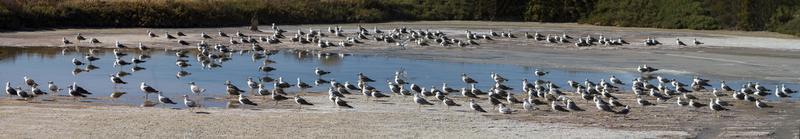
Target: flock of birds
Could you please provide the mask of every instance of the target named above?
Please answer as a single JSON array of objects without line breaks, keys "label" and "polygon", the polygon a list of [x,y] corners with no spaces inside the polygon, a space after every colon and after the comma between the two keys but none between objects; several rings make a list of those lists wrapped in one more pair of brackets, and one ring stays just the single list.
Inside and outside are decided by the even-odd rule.
[{"label": "flock of birds", "polygon": [[[468,87],[450,88],[446,82],[439,87],[432,86],[427,88],[409,81],[405,72],[397,71],[394,76],[394,80],[386,80],[387,90],[379,90],[369,84],[377,82],[361,72],[357,74],[355,83],[318,79],[313,84],[329,84],[327,92],[330,103],[338,108],[356,108],[344,99],[350,95],[362,95],[367,98],[382,99],[390,97],[412,97],[412,101],[420,108],[425,105],[433,105],[440,103],[448,107],[456,107],[463,106],[454,99],[464,99],[465,106],[476,112],[488,112],[475,100],[486,100],[492,106],[492,110],[504,114],[514,113],[513,105],[521,105],[522,109],[529,112],[538,110],[537,105],[547,105],[551,111],[569,112],[586,111],[575,102],[580,99],[592,102],[598,111],[625,115],[631,112],[631,107],[620,100],[616,95],[626,95],[623,86],[627,84],[613,75],[596,83],[588,79],[581,82],[570,80],[566,82],[572,93],[567,92],[552,81],[538,79],[531,81],[524,79],[518,91],[525,96],[521,99],[515,96],[515,89],[505,84],[509,80],[498,73],[491,73],[492,87],[485,91],[475,87],[479,82],[466,74],[461,74],[461,81]],[[680,106],[688,106],[696,108],[706,107],[713,111],[729,110],[726,106],[731,105],[722,98],[727,95],[733,96],[729,100],[751,102],[758,108],[771,107],[761,100],[770,94],[780,98],[789,97],[795,91],[782,85],[771,90],[757,82],[744,84],[737,90],[723,82],[715,89],[708,80],[695,76],[689,86],[674,79],[669,79],[659,76],[655,77],[656,84],[651,83],[651,73],[660,70],[646,65],[641,65],[634,70],[642,73],[642,77],[630,81],[630,89],[636,98],[635,103],[642,107],[662,104],[671,101]],[[398,28],[386,33],[376,28],[371,32],[359,26],[358,33],[336,44],[319,38],[328,36],[319,31],[311,30],[307,33],[298,30],[294,37],[288,39],[297,43],[317,43],[320,48],[351,45],[372,35],[375,41],[397,44],[404,47],[406,41],[411,41],[424,47],[430,39],[444,46],[454,44],[458,46],[479,45],[475,40],[490,40],[494,37],[517,38],[512,34],[491,32],[480,35],[466,30],[467,37],[466,41],[448,38],[445,33]],[[292,100],[299,105],[315,105],[300,95],[313,86],[298,78],[294,84],[279,78],[246,79],[247,86],[251,91],[242,90],[229,80],[225,82],[227,99],[236,99],[243,106],[256,106],[260,104],[248,99],[247,93],[268,97],[276,103],[286,100]],[[273,34],[266,37],[262,36],[257,39],[252,36],[237,32],[238,41],[220,31],[216,37],[228,38],[233,46],[249,42],[251,49],[238,51],[252,53],[254,57],[264,58],[279,51],[262,48],[259,44],[264,43],[272,44],[281,43],[284,31],[273,24]],[[213,37],[204,32],[200,34],[203,39],[196,46],[198,52],[195,58],[205,68],[221,67],[221,61],[230,60],[230,55],[236,51],[223,44],[217,44],[212,47],[204,41]],[[7,81],[5,91],[10,97],[17,96],[25,100],[32,100],[37,96],[50,93],[57,94],[62,90],[50,80],[46,91],[40,90],[36,81],[25,75],[23,83],[31,88],[29,92],[21,87],[14,87]],[[115,58],[114,66],[134,65],[134,70],[141,63],[145,63],[149,56],[142,54],[128,62],[123,59],[127,54],[120,50],[129,47],[117,41],[113,50]],[[605,45],[622,45],[628,43],[620,38],[612,39],[601,36],[597,38],[588,36],[576,40],[576,46]],[[159,103],[172,105],[178,103],[145,82],[140,82],[139,88],[146,100],[151,93],[157,95]],[[524,34],[526,38],[555,43],[567,43],[573,38],[565,34],[559,35]],[[97,50],[93,49],[83,59],[73,58],[72,62],[76,67],[86,65],[85,70],[91,70],[92,62],[101,59],[95,55]],[[67,87],[69,96],[76,98],[84,98],[93,93],[73,83]],[[182,69],[193,65],[188,60],[189,49],[175,52],[177,59],[175,65]],[[187,35],[177,31],[177,37],[167,32],[162,37],[148,30],[147,35],[152,38],[165,37],[170,40],[175,39],[182,45],[191,45],[180,38]],[[120,71],[109,76],[110,82],[115,85],[128,84],[123,78],[130,73]],[[201,96],[206,90],[194,82],[189,82],[187,89],[195,95]],[[191,108],[203,106],[187,94],[182,97],[185,106]],[[263,64],[257,67],[259,72],[270,72],[277,69],[268,65],[277,62],[266,59]],[[79,33],[76,40],[96,44],[102,43],[96,38],[87,39]],[[345,37],[344,32],[339,26],[328,30],[337,37]],[[707,103],[691,92],[710,92]],[[316,76],[321,77],[332,73],[316,67],[313,72]],[[643,42],[647,45],[657,45],[662,44],[653,38],[649,38]],[[290,97],[285,89],[295,87],[301,91]],[[538,77],[546,76],[550,73],[536,69],[533,74]],[[138,49],[143,52],[151,50],[139,42]],[[112,92],[111,98],[119,98],[122,94]],[[65,37],[63,41],[65,45],[74,44]],[[678,39],[677,45],[686,45]],[[298,53],[311,53],[299,49]],[[703,44],[695,39],[695,45]],[[270,81],[273,88],[268,88]]]},{"label": "flock of birds", "polygon": [[[364,40],[373,40],[376,42],[383,42],[396,45],[404,48],[409,42],[421,46],[428,46],[434,43],[445,47],[453,45],[462,47],[466,47],[471,45],[478,46],[480,45],[479,41],[487,42],[492,41],[494,37],[513,39],[518,37],[511,32],[496,32],[490,29],[486,34],[481,34],[466,30],[464,40],[455,38],[450,38],[447,33],[441,31],[419,30],[410,29],[406,27],[396,28],[388,32],[382,31],[376,27],[371,31],[359,25],[357,31],[353,33],[346,33],[340,26],[332,27],[328,27],[329,35],[322,31],[309,28],[308,33],[298,29],[294,36],[288,37],[283,34],[288,31],[279,28],[273,22],[272,27],[272,35],[256,36],[247,35],[239,31],[235,32],[235,36],[222,32],[221,30],[217,32],[219,38],[227,38],[230,45],[235,45],[252,44],[252,49],[264,49],[259,45],[260,43],[275,44],[283,43],[282,39],[288,38],[292,43],[309,44],[316,44],[318,48],[339,47],[346,47],[364,43]],[[614,39],[599,35],[596,38],[591,35],[574,38],[568,35],[564,31],[561,35],[551,34],[544,35],[537,32],[532,33],[524,32],[525,38],[543,42],[567,44],[574,42],[573,44],[578,47],[584,47],[598,45],[612,46],[615,45],[624,45],[631,44],[620,37]],[[176,40],[176,45],[185,46],[193,45],[186,40],[180,38],[188,35],[182,32],[177,32],[174,36],[167,31],[161,36],[151,31],[147,31],[147,36],[153,38],[164,37],[170,40]],[[209,47],[209,44],[204,40],[211,40],[216,39],[204,31],[199,34],[202,39],[196,46],[198,47]],[[75,39],[80,42],[87,42],[91,44],[99,44],[103,43],[96,38],[87,39],[79,33]],[[662,43],[653,37],[649,37],[642,42],[646,46],[662,45]],[[64,46],[72,45],[76,43],[63,36],[62,41]],[[127,48],[129,47],[119,41],[115,41],[114,47],[119,48]],[[324,37],[344,39],[336,43],[330,42],[333,40],[323,40]],[[676,37],[675,45],[682,46],[688,45]],[[228,47],[220,43],[213,46],[218,49],[225,49]],[[691,43],[695,45],[705,44],[695,38]],[[137,44],[139,49],[149,49],[141,43]],[[265,32],[260,30],[256,32]],[[349,34],[353,36],[347,36]]]}]

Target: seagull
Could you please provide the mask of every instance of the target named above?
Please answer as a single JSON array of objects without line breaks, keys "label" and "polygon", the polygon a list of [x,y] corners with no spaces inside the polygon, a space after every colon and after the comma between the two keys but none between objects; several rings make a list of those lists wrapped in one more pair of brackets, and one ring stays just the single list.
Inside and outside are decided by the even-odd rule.
[{"label": "seagull", "polygon": [[39,85],[32,79],[27,76],[22,77],[24,78],[24,83],[25,81],[26,85],[33,87],[35,87]]},{"label": "seagull", "polygon": [[164,104],[178,104],[174,102],[169,98],[164,96],[163,96],[161,92],[158,92],[158,98],[159,102],[163,103]]},{"label": "seagull", "polygon": [[243,105],[243,106],[245,105],[250,105],[255,106],[259,105],[251,101],[247,98],[245,97],[243,93],[238,95],[239,97],[238,99],[239,103]]},{"label": "seagull", "polygon": [[461,92],[463,96],[471,98],[478,98],[477,95],[473,94],[472,91],[467,91],[466,88],[461,88]]},{"label": "seagull", "polygon": [[289,82],[284,82],[282,79],[282,77],[279,77],[277,82],[274,83],[276,88],[288,88],[292,86],[294,86],[288,83]]},{"label": "seagull", "polygon": [[335,97],[334,100],[334,102],[338,105],[336,106],[348,108],[353,108],[353,107],[346,103],[348,103],[348,102],[343,100],[339,97]]},{"label": "seagull", "polygon": [[101,43],[98,39],[94,38],[91,38],[90,41],[90,43],[94,44],[98,44]]},{"label": "seagull", "polygon": [[535,110],[535,109],[534,105],[536,104],[532,104],[530,101],[530,99],[526,98],[524,99],[523,100],[523,109],[529,112],[531,112]]},{"label": "seagull", "polygon": [[459,104],[455,103],[452,99],[445,97],[442,99],[442,103],[447,106],[448,106],[449,109],[449,106],[462,106]]},{"label": "seagull", "polygon": [[178,40],[177,42],[182,45],[186,46],[190,45],[190,43],[186,41],[182,40]]},{"label": "seagull", "polygon": [[513,93],[507,93],[506,99],[509,104],[513,104],[518,103],[516,104],[520,103],[524,103],[523,102],[516,99],[513,95]]},{"label": "seagull", "polygon": [[641,105],[641,106],[645,106],[656,105],[652,103],[651,103],[648,101],[644,99],[643,99],[639,96],[637,96],[637,103]]},{"label": "seagull", "polygon": [[610,105],[614,107],[618,107],[627,106],[623,104],[618,100],[613,98],[609,98],[609,102],[607,103],[612,104]]},{"label": "seagull", "polygon": [[[693,107],[698,108],[705,106],[706,106],[706,104],[698,103],[700,102],[695,102],[694,99],[690,99],[689,101],[689,105]],[[713,105],[715,104],[711,104],[709,105]],[[713,102],[713,101],[714,100],[710,101]]]},{"label": "seagull", "polygon": [[568,112],[568,110],[557,104],[556,101],[551,101],[551,109],[554,111]]},{"label": "seagull", "polygon": [[149,37],[154,38],[159,37],[159,36],[152,32],[148,30],[147,32]]},{"label": "seagull", "polygon": [[775,96],[780,98],[789,97],[789,95],[783,92],[786,92],[782,90],[779,90],[779,88],[776,84],[774,92]]},{"label": "seagull", "polygon": [[658,69],[657,69],[647,66],[647,64],[645,64],[641,67],[646,71],[644,72],[654,72],[660,70]]},{"label": "seagull", "polygon": [[[612,108],[608,105],[609,103],[605,103],[600,99],[595,98],[594,101],[597,109],[601,111],[612,112],[613,112]],[[611,101],[615,99],[609,99],[609,102],[611,102],[612,105],[617,105],[612,103],[616,102],[618,103],[620,102],[615,101]]]},{"label": "seagull", "polygon": [[364,73],[358,73],[358,77],[359,81],[368,82],[374,82],[374,80],[373,80],[368,77],[364,75],[362,74]]},{"label": "seagull", "polygon": [[447,86],[447,83],[443,83],[442,86],[442,91],[444,91],[446,93],[457,92],[458,90],[453,89]]},{"label": "seagull", "polygon": [[324,84],[329,83],[331,82],[324,79],[320,79],[322,78],[315,80],[314,84],[315,83],[318,87],[320,84]]},{"label": "seagull", "polygon": [[206,89],[201,88],[197,85],[196,84],[195,82],[190,82],[189,85],[190,85],[189,89],[190,89],[192,93],[200,95],[198,94],[200,94],[206,91]]},{"label": "seagull", "polygon": [[329,99],[334,102],[335,102],[336,97],[344,97],[344,95],[335,90],[333,87],[329,87],[328,93],[329,95]]},{"label": "seagull", "polygon": [[714,111],[719,111],[728,110],[730,109],[725,108],[721,105],[716,103],[712,103],[714,102],[714,100],[710,98],[709,107],[710,109]]},{"label": "seagull", "polygon": [[101,59],[94,56],[87,54],[84,58],[91,63],[91,62]]},{"label": "seagull", "polygon": [[67,37],[63,37],[62,39],[62,43],[65,45],[72,44],[72,42],[70,42],[70,41],[65,38]]},{"label": "seagull", "polygon": [[338,90],[336,91],[342,94],[351,94],[347,89],[342,86],[338,86],[334,89]]},{"label": "seagull", "polygon": [[619,114],[626,115],[630,113],[630,107],[626,105],[623,109],[616,112],[616,114]]},{"label": "seagull", "polygon": [[723,91],[729,91],[727,92],[734,91],[734,89],[733,89],[729,86],[726,84],[724,80],[722,80],[720,84],[721,84],[720,87]]},{"label": "seagull", "polygon": [[111,82],[116,85],[119,84],[127,84],[127,82],[123,81],[120,77],[116,76],[113,74],[111,74],[110,76],[109,74]]},{"label": "seagull", "polygon": [[118,48],[125,48],[127,47],[118,41],[115,42],[115,47]]},{"label": "seagull", "polygon": [[73,97],[88,97],[84,94],[91,94],[82,88],[78,86],[77,86],[75,82],[73,82],[73,85],[68,87],[68,94]]},{"label": "seagull", "polygon": [[170,32],[165,32],[165,35],[167,39],[176,39],[176,37],[175,37],[170,34],[168,33]]},{"label": "seagull", "polygon": [[499,82],[496,82],[494,86],[496,88],[502,90],[513,90],[513,88],[509,87],[504,85]]},{"label": "seagull", "polygon": [[87,39],[80,34],[82,33],[77,33],[76,38],[78,41],[85,40]]},{"label": "seagull", "polygon": [[8,97],[15,96],[17,95],[17,90],[13,88],[11,88],[11,82],[6,82],[6,94],[8,94]]},{"label": "seagull", "polygon": [[226,91],[228,95],[241,95],[239,94],[246,92],[242,90],[235,86],[228,80],[227,80],[224,85],[226,85]]},{"label": "seagull", "polygon": [[624,85],[625,85],[623,82],[614,76],[612,75],[609,80],[610,81],[615,84]]},{"label": "seagull", "polygon": [[795,93],[797,92],[793,90],[792,89],[788,88],[785,87],[785,84],[781,84],[781,89],[784,94],[788,94]]},{"label": "seagull", "polygon": [[289,99],[289,98],[284,96],[277,93],[271,93],[271,97],[274,102],[275,100],[276,106],[278,102],[281,101]]},{"label": "seagull", "polygon": [[539,77],[544,76],[550,72],[545,72],[538,69],[537,68],[534,72],[535,75]]},{"label": "seagull", "polygon": [[258,87],[257,93],[258,95],[267,96],[265,95],[270,95],[270,93],[271,93],[269,89],[265,88],[264,88],[263,84],[259,84]]},{"label": "seagull", "polygon": [[248,77],[247,82],[248,87],[251,89],[257,89],[259,84],[255,82],[252,78],[253,77]]},{"label": "seagull", "polygon": [[114,63],[115,67],[118,65],[121,66],[129,65],[133,63],[130,63],[121,59],[116,59]]},{"label": "seagull", "polygon": [[346,81],[344,85],[345,88],[351,90],[363,90],[359,88],[354,85],[349,83],[349,81]]},{"label": "seagull", "polygon": [[31,94],[32,92],[34,96],[43,95],[47,94],[48,93],[41,90],[37,88],[39,87],[31,87]]},{"label": "seagull", "polygon": [[73,58],[72,61],[73,65],[78,66],[86,64],[80,61],[76,59],[78,58]]},{"label": "seagull", "polygon": [[210,39],[213,37],[209,36],[206,32],[201,32],[201,37],[204,39]]},{"label": "seagull", "polygon": [[410,86],[411,90],[416,92],[419,93],[423,92],[423,89],[421,88],[417,85],[412,83]]},{"label": "seagull", "polygon": [[485,113],[488,112],[484,110],[481,106],[476,103],[475,103],[474,99],[469,99],[470,108],[477,112],[481,112]]},{"label": "seagull", "polygon": [[689,104],[688,102],[682,101],[681,97],[677,97],[676,105],[677,104],[680,106],[685,106]]},{"label": "seagull", "polygon": [[28,94],[26,91],[22,90],[19,86],[18,88],[17,86],[16,91],[17,96],[26,100],[30,100],[28,99],[33,98],[33,94]]},{"label": "seagull", "polygon": [[372,89],[370,90],[369,90],[371,94],[369,95],[376,98],[378,98],[389,97],[389,96],[382,93],[380,93],[380,91],[375,90],[377,89]]},{"label": "seagull", "polygon": [[401,79],[399,75],[395,75],[394,78],[395,83],[402,85],[404,84],[408,84],[408,82],[407,82],[402,79]]},{"label": "seagull", "polygon": [[320,69],[321,68],[316,67],[315,69],[315,73],[317,76],[321,76],[326,75],[332,72],[325,71]]},{"label": "seagull", "polygon": [[577,106],[575,102],[574,102],[569,99],[568,98],[566,102],[567,104],[567,109],[571,111],[586,111],[582,109]]},{"label": "seagull", "polygon": [[505,78],[496,73],[493,72],[490,74],[493,80],[497,83],[502,83],[506,81],[507,81],[509,80]]},{"label": "seagull", "polygon": [[[423,105],[434,105],[428,101],[424,98],[422,97],[420,93],[415,93],[414,95],[414,99],[415,103],[419,104],[419,106]],[[419,108],[421,107],[417,107]]]},{"label": "seagull", "polygon": [[503,114],[511,114],[513,110],[512,110],[508,107],[507,107],[503,104],[499,104],[499,108],[498,111]]},{"label": "seagull", "polygon": [[759,100],[755,100],[756,104],[755,102],[756,107],[760,109],[765,108],[769,108],[772,107],[766,104],[767,103],[762,102]]},{"label": "seagull", "polygon": [[220,30],[218,30],[218,32],[219,36],[224,37],[230,37],[228,35]]},{"label": "seagull", "polygon": [[295,98],[294,99],[297,104],[302,105],[315,105],[313,104],[308,102],[303,98],[297,95],[293,97]]},{"label": "seagull", "polygon": [[679,39],[676,39],[676,41],[677,45],[684,46],[686,46],[686,44]]},{"label": "seagull", "polygon": [[242,37],[247,37],[247,35],[245,35],[239,31],[237,31],[236,34],[237,36]]},{"label": "seagull", "polygon": [[191,109],[196,108],[194,107],[199,107],[200,105],[195,101],[191,99],[189,99],[188,95],[183,95],[184,101],[185,106]]},{"label": "seagull", "polygon": [[161,92],[157,90],[148,85],[144,82],[141,82],[140,86],[140,90],[146,94],[145,98],[147,98],[147,95],[151,93],[159,93]]},{"label": "seagull", "polygon": [[705,44],[699,41],[695,38],[694,37],[693,42],[695,45],[698,45]]},{"label": "seagull", "polygon": [[61,91],[61,90],[58,86],[53,83],[53,81],[48,81],[48,91],[52,92],[53,94],[58,95],[59,91]]},{"label": "seagull", "polygon": [[80,94],[93,94],[89,92],[83,88],[79,86],[78,87],[76,82],[73,82],[72,86],[68,86],[71,88],[76,92]]},{"label": "seagull", "polygon": [[304,82],[303,83],[299,77],[297,79],[297,85],[295,86],[299,87],[297,88],[303,90],[314,87]]},{"label": "seagull", "polygon": [[130,60],[134,63],[132,64],[138,64],[146,62],[146,61],[143,60],[135,57]]},{"label": "seagull", "polygon": [[474,84],[479,83],[473,79],[469,77],[464,73],[462,73],[462,81],[466,83],[467,84]]},{"label": "seagull", "polygon": [[486,94],[486,93],[475,87],[475,84],[471,84],[471,90],[470,90],[472,94],[477,95],[481,95]]}]

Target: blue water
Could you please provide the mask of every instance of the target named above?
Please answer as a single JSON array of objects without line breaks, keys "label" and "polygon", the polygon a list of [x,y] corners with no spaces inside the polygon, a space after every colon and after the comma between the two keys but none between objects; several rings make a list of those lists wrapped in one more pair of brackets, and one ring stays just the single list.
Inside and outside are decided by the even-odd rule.
[{"label": "blue water", "polygon": [[[533,67],[497,64],[481,64],[399,58],[370,54],[348,54],[325,56],[319,56],[315,54],[299,55],[288,50],[283,50],[276,54],[260,60],[253,60],[250,53],[232,53],[230,61],[221,62],[222,68],[210,69],[202,68],[192,53],[186,58],[192,66],[182,69],[175,66],[176,57],[174,51],[151,51],[146,53],[152,57],[145,63],[138,65],[146,70],[131,72],[133,65],[113,67],[114,57],[110,50],[102,50],[96,55],[102,59],[92,62],[98,69],[73,75],[72,71],[76,68],[71,62],[72,57],[88,63],[83,57],[89,49],[68,49],[62,53],[62,48],[8,48],[2,47],[0,52],[0,77],[1,82],[11,82],[13,86],[23,87],[23,76],[27,75],[43,86],[39,89],[46,90],[47,81],[53,81],[62,88],[74,82],[93,93],[87,101],[98,103],[112,103],[108,100],[112,91],[128,92],[113,103],[140,105],[144,102],[143,95],[139,89],[139,84],[144,81],[180,104],[184,94],[194,96],[189,90],[188,83],[193,81],[206,90],[205,97],[222,98],[226,96],[224,82],[230,80],[241,89],[247,90],[246,81],[249,76],[255,79],[266,76],[276,79],[283,77],[284,81],[295,84],[298,77],[311,85],[318,77],[313,73],[315,66],[332,73],[321,78],[328,80],[334,79],[342,83],[349,80],[352,84],[356,84],[356,74],[360,72],[377,81],[369,85],[388,92],[385,80],[393,80],[394,72],[400,70],[405,71],[409,82],[428,88],[435,85],[438,90],[443,82],[455,89],[468,86],[461,81],[460,73],[466,73],[479,82],[478,87],[485,91],[494,84],[488,75],[492,72],[496,72],[509,79],[506,85],[515,88],[513,92],[518,93],[521,88],[522,79],[534,80],[539,79],[552,81],[561,87],[567,87],[566,80],[574,80],[582,83],[585,78],[596,82],[614,75],[627,83],[639,76],[639,73],[627,72],[615,72],[611,73],[590,71],[580,71],[542,67]],[[129,84],[117,86],[121,89],[115,89],[108,76],[119,71],[125,71],[133,74],[122,78]],[[689,85],[693,75],[683,74],[666,74],[657,72],[656,74],[670,79],[674,78]],[[278,70],[267,73],[256,70],[267,59],[277,62],[268,65]],[[208,107],[225,107],[228,101],[211,100],[202,102]],[[129,55],[122,58],[126,61],[142,53],[137,50],[122,50]],[[532,75],[537,68],[551,73],[546,76],[539,78]],[[776,81],[751,81],[759,82],[770,89],[780,83]],[[749,82],[742,80],[735,80],[726,82],[736,89],[743,83]],[[323,84],[308,91],[326,92],[329,85]],[[192,74],[178,79],[175,75],[181,70]],[[718,88],[719,82],[712,77],[702,77],[711,80],[713,85]],[[797,84],[787,84],[787,86],[797,90]],[[298,92],[297,88],[289,88],[288,92]],[[631,86],[623,86],[622,90],[629,91]],[[151,95],[148,100],[155,101],[155,95]],[[265,87],[272,88],[272,83],[266,83]],[[168,107],[183,107],[182,104]],[[67,95],[64,90],[60,95]],[[656,80],[650,82],[656,84]]]}]

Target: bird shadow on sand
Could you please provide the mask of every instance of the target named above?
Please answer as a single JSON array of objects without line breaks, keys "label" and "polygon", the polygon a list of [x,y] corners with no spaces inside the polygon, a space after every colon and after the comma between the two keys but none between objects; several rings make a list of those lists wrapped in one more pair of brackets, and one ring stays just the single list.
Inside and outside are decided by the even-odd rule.
[{"label": "bird shadow on sand", "polygon": [[425,111],[434,112],[441,111],[441,110],[429,108],[423,108],[420,110]]}]

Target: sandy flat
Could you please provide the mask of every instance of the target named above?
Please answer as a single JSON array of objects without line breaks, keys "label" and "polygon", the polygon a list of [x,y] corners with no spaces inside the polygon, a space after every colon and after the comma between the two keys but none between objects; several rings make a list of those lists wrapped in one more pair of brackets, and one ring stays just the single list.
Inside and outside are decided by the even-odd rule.
[{"label": "sandy flat", "polygon": [[[348,99],[356,109],[338,109],[325,100],[328,96],[309,96],[308,100],[318,105],[299,109],[291,102],[280,102],[278,106],[271,102],[258,100],[262,107],[220,109],[214,108],[194,110],[198,112],[207,112],[207,114],[197,114],[189,111],[164,108],[144,108],[125,106],[100,106],[91,103],[73,102],[66,98],[55,102],[29,103],[13,100],[3,100],[3,105],[0,109],[0,130],[0,138],[57,138],[61,137],[82,138],[114,137],[133,138],[258,138],[264,137],[277,138],[291,137],[296,138],[470,138],[523,138],[532,137],[555,138],[647,138],[670,137],[689,137],[687,131],[638,130],[610,129],[579,124],[524,122],[514,117],[527,114],[509,115],[501,115],[494,111],[488,114],[471,112],[467,107],[454,107],[446,109],[441,106],[427,106],[419,110],[408,98],[385,99],[379,102],[365,100],[360,96]],[[552,114],[552,112],[541,111],[540,113]]]}]

